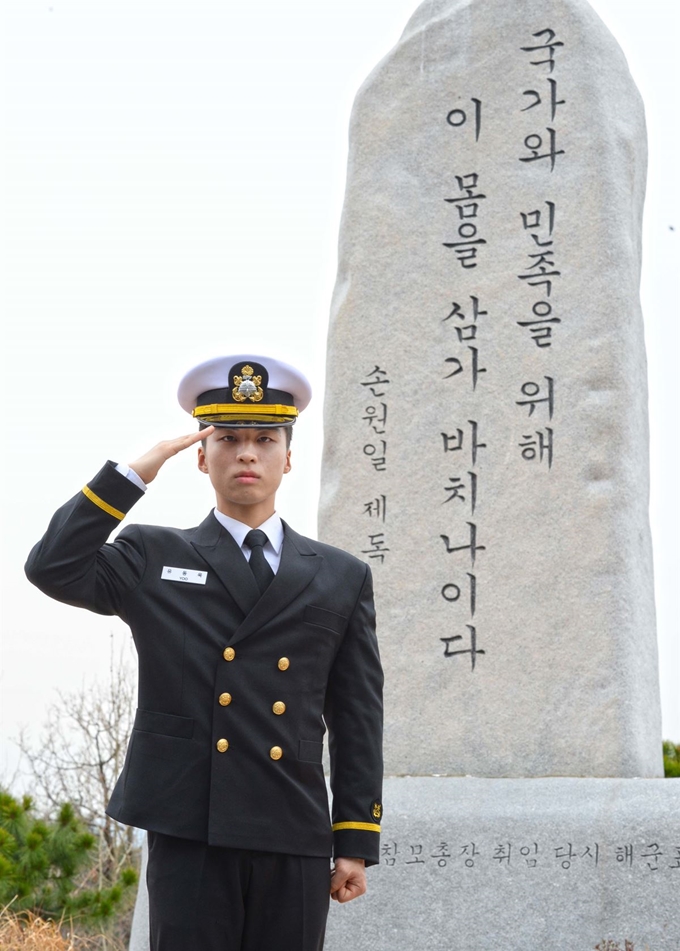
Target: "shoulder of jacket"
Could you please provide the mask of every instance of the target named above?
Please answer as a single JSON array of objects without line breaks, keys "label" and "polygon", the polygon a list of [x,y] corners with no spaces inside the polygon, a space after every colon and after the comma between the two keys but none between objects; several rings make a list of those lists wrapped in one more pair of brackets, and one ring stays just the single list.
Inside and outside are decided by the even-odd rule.
[{"label": "shoulder of jacket", "polygon": [[126,524],[121,530],[118,536],[137,534],[141,536],[145,542],[155,540],[162,541],[172,539],[188,542],[196,531],[196,527],[185,529],[167,526],[139,523],[131,522]]},{"label": "shoulder of jacket", "polygon": [[347,567],[351,567],[364,573],[366,569],[366,563],[354,555],[345,550],[317,540],[302,536],[305,541],[317,554],[322,556],[335,564],[341,564]]}]

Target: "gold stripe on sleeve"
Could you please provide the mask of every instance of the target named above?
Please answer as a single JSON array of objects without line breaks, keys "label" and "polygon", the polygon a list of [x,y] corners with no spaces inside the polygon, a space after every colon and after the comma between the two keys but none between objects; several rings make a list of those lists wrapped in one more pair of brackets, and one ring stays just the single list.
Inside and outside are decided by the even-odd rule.
[{"label": "gold stripe on sleeve", "polygon": [[123,520],[126,514],[111,506],[90,490],[90,488],[86,485],[82,490],[85,496],[97,506],[110,515],[119,520]]},{"label": "gold stripe on sleeve", "polygon": [[334,823],[332,827],[332,832],[348,829],[354,829],[358,830],[376,832],[380,833],[381,829],[381,825],[365,822],[344,822]]}]

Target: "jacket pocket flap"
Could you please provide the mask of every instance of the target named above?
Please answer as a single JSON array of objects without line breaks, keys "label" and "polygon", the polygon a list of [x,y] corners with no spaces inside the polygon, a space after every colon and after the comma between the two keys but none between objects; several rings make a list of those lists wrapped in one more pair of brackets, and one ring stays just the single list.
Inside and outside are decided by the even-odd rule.
[{"label": "jacket pocket flap", "polygon": [[315,606],[309,605],[305,607],[304,616],[305,622],[314,624],[331,630],[337,633],[343,633],[347,622],[347,618],[326,609]]},{"label": "jacket pocket flap", "polygon": [[299,752],[298,757],[299,761],[316,764],[321,764],[323,755],[323,742],[314,741],[299,739]]},{"label": "jacket pocket flap", "polygon": [[158,712],[146,711],[138,708],[135,715],[134,729],[146,732],[191,739],[193,735],[194,720],[190,718],[167,714]]}]

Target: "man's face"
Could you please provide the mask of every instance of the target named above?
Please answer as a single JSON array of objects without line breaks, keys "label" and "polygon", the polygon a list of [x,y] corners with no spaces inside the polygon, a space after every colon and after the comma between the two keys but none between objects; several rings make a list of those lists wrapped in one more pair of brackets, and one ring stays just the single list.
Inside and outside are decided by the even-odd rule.
[{"label": "man's face", "polygon": [[198,465],[200,470],[208,474],[216,493],[219,510],[238,519],[238,510],[244,506],[257,506],[274,511],[276,493],[283,477],[291,469],[290,450],[286,448],[286,435],[283,428],[271,429],[239,428],[216,428],[205,440],[205,450],[201,445],[198,450]]}]

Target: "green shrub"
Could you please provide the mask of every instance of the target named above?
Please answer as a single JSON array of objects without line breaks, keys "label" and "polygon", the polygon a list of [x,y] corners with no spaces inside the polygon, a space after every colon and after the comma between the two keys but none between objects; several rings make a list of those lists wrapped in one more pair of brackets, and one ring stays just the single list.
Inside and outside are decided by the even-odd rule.
[{"label": "green shrub", "polygon": [[680,746],[668,741],[663,741],[663,751],[664,773],[667,778],[680,778]]},{"label": "green shrub", "polygon": [[38,916],[43,919],[79,919],[86,923],[98,923],[110,918],[126,890],[137,882],[137,872],[131,868],[124,869],[109,888],[92,888],[87,884],[92,863],[97,858],[96,837],[86,829],[69,803],[62,804],[54,822],[34,817],[31,797],[25,796],[19,801],[4,790],[0,790],[0,908],[11,904],[12,912]]}]

